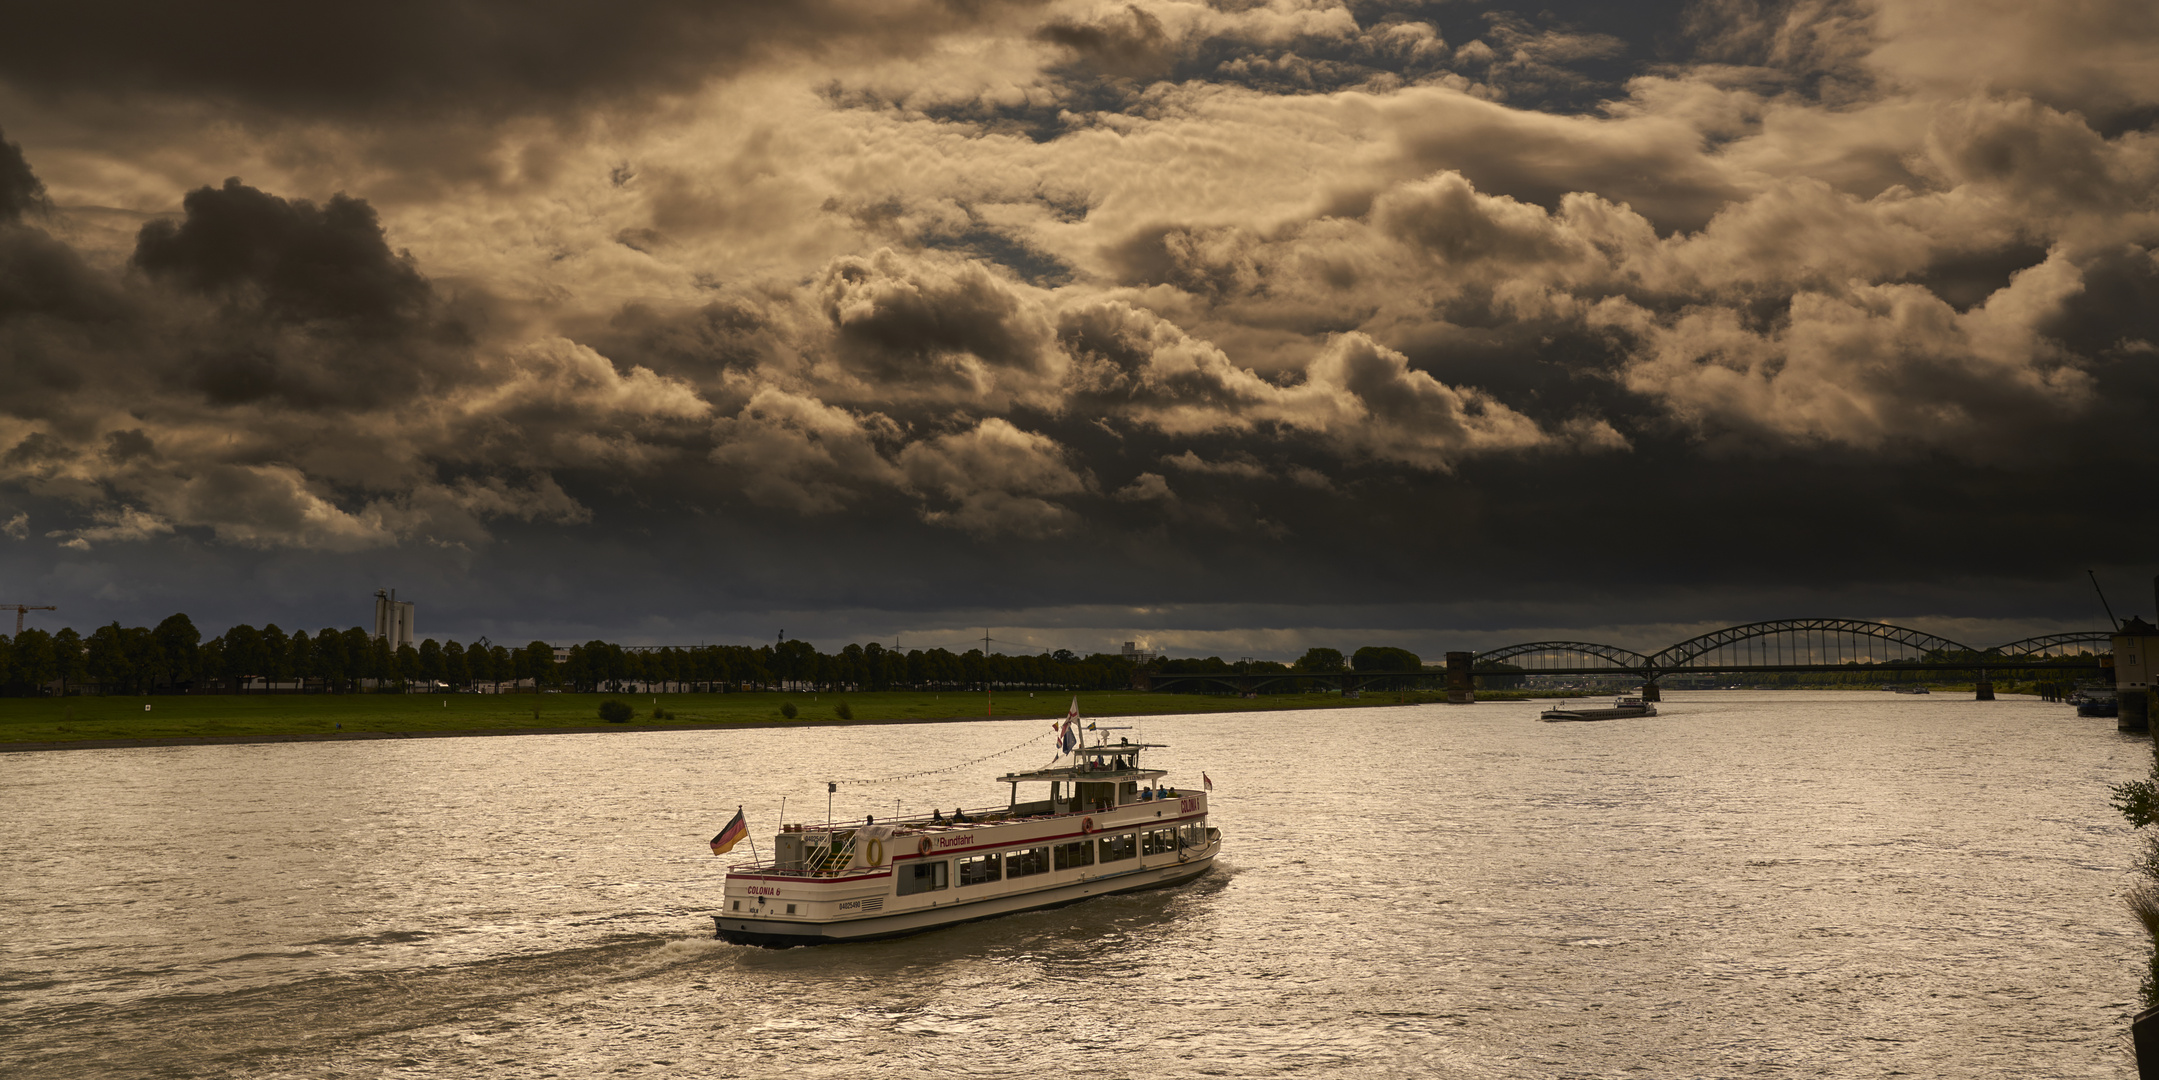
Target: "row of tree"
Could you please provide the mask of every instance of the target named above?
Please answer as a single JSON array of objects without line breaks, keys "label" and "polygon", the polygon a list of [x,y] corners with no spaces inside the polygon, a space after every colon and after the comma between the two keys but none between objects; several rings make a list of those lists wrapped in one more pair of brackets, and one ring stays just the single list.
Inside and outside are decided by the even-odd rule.
[{"label": "row of tree", "polygon": [[1405,672],[1423,670],[1421,658],[1416,654],[1399,648],[1368,646],[1357,650],[1348,659],[1338,650],[1327,648],[1311,648],[1297,661],[1290,663],[1247,659],[1232,663],[1218,657],[1174,659],[1164,658],[1150,663],[1148,670],[1163,674],[1193,675],[1230,674],[1330,674],[1346,672]]},{"label": "row of tree", "polygon": [[[823,690],[915,688],[1120,689],[1133,685],[1139,667],[1119,653],[1082,656],[1063,649],[1036,655],[888,649],[874,642],[825,653],[798,639],[758,647],[726,645],[647,649],[594,640],[570,648],[559,659],[556,647],[538,640],[519,647],[429,639],[397,649],[359,628],[284,631],[278,626],[237,625],[207,642],[185,614],[175,614],[152,628],[108,624],[85,636],[70,628],[53,633],[28,628],[12,639],[0,635],[0,693],[17,696],[86,691],[112,693],[362,692],[366,691],[551,689],[618,692],[635,686],[664,691]],[[1348,658],[1333,649],[1312,649],[1293,666],[1264,661],[1226,663],[1218,657],[1153,661],[1150,670],[1185,673],[1267,669],[1320,673],[1348,670],[1415,670],[1420,660],[1401,649],[1365,648]]]}]

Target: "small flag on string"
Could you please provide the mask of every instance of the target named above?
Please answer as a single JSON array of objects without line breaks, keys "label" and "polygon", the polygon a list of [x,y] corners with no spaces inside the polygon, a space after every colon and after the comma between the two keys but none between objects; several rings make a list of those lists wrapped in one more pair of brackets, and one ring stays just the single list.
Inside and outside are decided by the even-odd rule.
[{"label": "small flag on string", "polygon": [[1211,792],[1214,786],[1204,770],[1202,774],[1203,782],[1203,790]]},{"label": "small flag on string", "polygon": [[710,842],[713,855],[717,856],[728,852],[748,836],[747,825],[742,811],[738,806],[738,812],[733,818]]}]

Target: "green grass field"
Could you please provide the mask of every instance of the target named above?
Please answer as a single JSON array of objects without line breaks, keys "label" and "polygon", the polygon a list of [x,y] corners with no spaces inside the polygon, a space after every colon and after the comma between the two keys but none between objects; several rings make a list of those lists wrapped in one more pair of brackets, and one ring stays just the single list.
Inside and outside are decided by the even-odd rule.
[{"label": "green grass field", "polygon": [[[616,730],[736,724],[839,723],[836,707],[845,702],[857,723],[983,719],[986,705],[982,692],[889,692],[838,694],[777,693],[679,694],[233,695],[0,699],[0,744],[120,740],[531,731],[608,727]],[[1437,695],[1369,691],[1360,699],[1346,701],[1337,695],[1269,695],[1250,700],[1231,696],[1106,691],[1079,693],[1081,712],[1089,717],[1367,707],[1436,700]],[[1071,693],[1000,691],[995,698],[995,718],[1062,717]],[[597,712],[601,703],[614,698],[634,706],[637,718],[625,725],[604,725]],[[780,710],[791,702],[799,717],[789,722]],[[673,720],[651,718],[655,707],[673,713]]]}]

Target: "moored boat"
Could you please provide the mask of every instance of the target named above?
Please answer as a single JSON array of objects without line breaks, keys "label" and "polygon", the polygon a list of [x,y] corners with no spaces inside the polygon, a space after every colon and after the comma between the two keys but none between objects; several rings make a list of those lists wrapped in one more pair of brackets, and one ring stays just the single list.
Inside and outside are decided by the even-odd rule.
[{"label": "moored boat", "polygon": [[1658,715],[1655,705],[1639,697],[1623,696],[1616,699],[1610,708],[1555,708],[1544,711],[1539,718],[1548,722],[1573,721],[1593,721]]},{"label": "moored boat", "polygon": [[2080,686],[2069,700],[2076,708],[2076,714],[2081,717],[2116,717],[2119,713],[2119,701],[2116,693],[2112,688],[2084,687]]},{"label": "moored boat", "polygon": [[[999,776],[1012,789],[1008,805],[893,820],[782,825],[771,860],[733,866],[727,873],[721,914],[714,915],[716,937],[739,944],[790,946],[897,937],[973,920],[1053,907],[1104,895],[1180,885],[1209,872],[1220,849],[1220,832],[1208,825],[1208,792],[1162,785],[1167,772],[1138,765],[1141,751],[1164,749],[1163,744],[1115,743],[1081,744],[1069,718],[1066,757],[1053,767]],[[1019,798],[1021,784],[1048,784],[1048,798],[1022,802]]]}]

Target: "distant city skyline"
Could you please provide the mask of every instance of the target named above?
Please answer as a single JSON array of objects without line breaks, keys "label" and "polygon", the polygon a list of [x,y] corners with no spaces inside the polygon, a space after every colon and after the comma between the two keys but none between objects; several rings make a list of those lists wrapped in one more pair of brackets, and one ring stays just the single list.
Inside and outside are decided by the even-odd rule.
[{"label": "distant city skyline", "polygon": [[184,611],[201,625],[368,626],[367,596],[394,581],[434,638],[645,643],[966,640],[986,625],[1018,645],[1109,652],[1138,637],[1176,653],[1289,659],[1309,647],[1475,648],[1553,635],[1653,647],[1731,623],[1792,616],[1871,617],[1982,644],[2102,623],[2084,571],[2097,568],[2122,614],[2155,615],[2159,382],[2159,38],[2146,5],[1352,2],[822,0],[783,7],[639,0],[594,19],[486,2],[452,11],[395,5],[254,19],[245,8],[112,4],[41,11],[0,38],[0,602],[58,605],[31,626],[147,625]]}]

